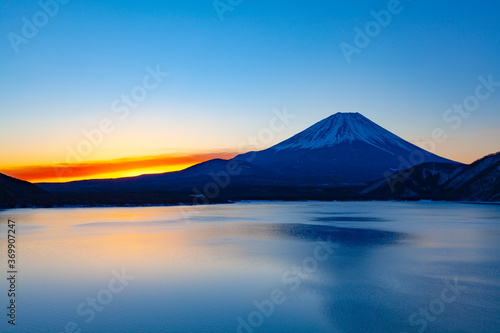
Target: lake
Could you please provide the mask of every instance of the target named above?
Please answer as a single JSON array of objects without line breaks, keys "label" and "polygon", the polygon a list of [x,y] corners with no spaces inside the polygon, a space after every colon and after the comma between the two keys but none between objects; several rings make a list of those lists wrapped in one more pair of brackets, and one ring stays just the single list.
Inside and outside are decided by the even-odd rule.
[{"label": "lake", "polygon": [[[21,209],[0,211],[0,309],[0,332],[394,332],[500,332],[500,205],[422,202],[242,202],[237,204],[179,207]],[[15,278],[8,281],[8,229],[15,229]],[[8,291],[13,287],[15,291],[15,326],[10,324]]]}]

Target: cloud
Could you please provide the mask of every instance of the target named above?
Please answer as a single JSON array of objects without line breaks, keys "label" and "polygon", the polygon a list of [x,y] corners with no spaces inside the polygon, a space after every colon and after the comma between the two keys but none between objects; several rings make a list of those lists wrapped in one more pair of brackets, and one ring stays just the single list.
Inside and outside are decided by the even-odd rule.
[{"label": "cloud", "polygon": [[2,170],[3,173],[16,178],[33,182],[57,182],[87,179],[108,178],[117,178],[150,173],[158,173],[181,170],[190,166],[212,159],[217,158],[228,159],[233,157],[238,154],[234,152],[221,152],[219,153],[175,154],[148,156],[133,158],[127,158],[79,163],[44,165],[37,165],[17,167]]}]

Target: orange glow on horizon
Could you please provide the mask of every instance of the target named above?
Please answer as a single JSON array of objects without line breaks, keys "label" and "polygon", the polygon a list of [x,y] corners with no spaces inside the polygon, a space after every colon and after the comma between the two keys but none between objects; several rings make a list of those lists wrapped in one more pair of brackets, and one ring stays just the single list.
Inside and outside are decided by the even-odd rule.
[{"label": "orange glow on horizon", "polygon": [[65,182],[90,179],[99,179],[132,177],[147,174],[156,174],[160,173],[178,171],[208,160],[217,158],[228,159],[237,155],[237,153],[231,152],[225,152],[221,153],[207,153],[184,155],[177,154],[117,159],[106,161],[92,161],[80,163],[43,165],[36,165],[1,169],[0,172],[8,175],[12,177],[35,183],[40,182]]}]

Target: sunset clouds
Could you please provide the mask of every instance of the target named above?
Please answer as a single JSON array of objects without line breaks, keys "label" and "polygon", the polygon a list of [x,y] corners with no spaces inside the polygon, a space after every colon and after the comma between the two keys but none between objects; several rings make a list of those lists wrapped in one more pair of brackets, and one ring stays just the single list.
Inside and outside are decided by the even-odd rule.
[{"label": "sunset clouds", "polygon": [[160,173],[180,170],[201,162],[216,158],[228,159],[233,157],[238,153],[230,152],[224,152],[220,153],[178,154],[149,156],[134,158],[126,158],[103,161],[97,161],[81,163],[45,165],[35,165],[2,169],[2,173],[6,174],[13,177],[32,182],[61,182],[88,179],[116,178],[134,176],[145,174]]}]

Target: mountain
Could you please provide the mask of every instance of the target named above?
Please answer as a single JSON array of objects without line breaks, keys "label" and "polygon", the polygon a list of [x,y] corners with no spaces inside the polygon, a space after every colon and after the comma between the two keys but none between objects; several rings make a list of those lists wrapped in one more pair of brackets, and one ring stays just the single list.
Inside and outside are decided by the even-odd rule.
[{"label": "mountain", "polygon": [[0,173],[0,208],[5,208],[29,206],[34,206],[46,204],[51,202],[51,195],[46,191],[31,183],[14,178]]},{"label": "mountain", "polygon": [[458,200],[470,200],[479,201],[483,200],[488,201],[500,201],[500,152],[489,155],[473,163],[469,166],[461,173],[449,181],[445,186],[445,190],[451,198]]},{"label": "mountain", "polygon": [[[195,165],[180,171],[171,172],[160,174],[152,174],[139,176],[114,179],[104,179],[75,181],[64,183],[38,183],[44,189],[51,192],[80,193],[98,193],[104,191],[110,192],[139,191],[146,189],[149,191],[176,191],[188,189],[190,190],[194,187],[202,185],[206,183],[215,181],[224,182],[224,179],[217,179],[217,174],[227,170],[231,162],[227,160],[219,159],[213,159]],[[257,167],[249,163],[243,161],[236,164],[239,169],[237,179],[238,183],[250,185],[253,182],[264,182],[269,179],[272,179],[272,175]]]},{"label": "mountain", "polygon": [[447,163],[424,163],[405,170],[403,170],[378,180],[374,182],[360,192],[361,194],[366,195],[373,199],[386,200],[401,200],[438,199],[442,196],[444,184],[464,170],[468,166],[464,165]]},{"label": "mountain", "polygon": [[500,152],[484,157],[469,165],[461,165],[442,163],[428,163],[419,165],[409,169],[401,171],[386,178],[381,179],[371,184],[363,190],[362,194],[373,199],[385,200],[390,199],[421,199],[444,200],[483,201],[500,201]]},{"label": "mountain", "polygon": [[192,202],[194,198],[203,198],[205,202],[258,199],[291,200],[305,200],[309,199],[326,200],[344,200],[359,198],[359,190],[374,180],[422,162],[447,163],[454,165],[461,165],[445,159],[424,150],[402,139],[374,123],[358,113],[336,113],[286,140],[265,150],[241,154],[230,160],[215,159],[201,163],[181,171],[160,174],[118,179],[80,181],[61,184],[42,183],[38,185],[46,190],[59,195],[62,204],[92,204],[97,202],[101,204],[119,205],[131,203],[138,204],[161,204],[185,202]]},{"label": "mountain", "polygon": [[286,140],[263,151],[246,153],[233,158],[238,161],[246,161],[293,183],[304,185],[363,185],[391,173],[425,162],[457,163],[432,154],[410,143],[390,132],[358,113],[336,113]]}]

